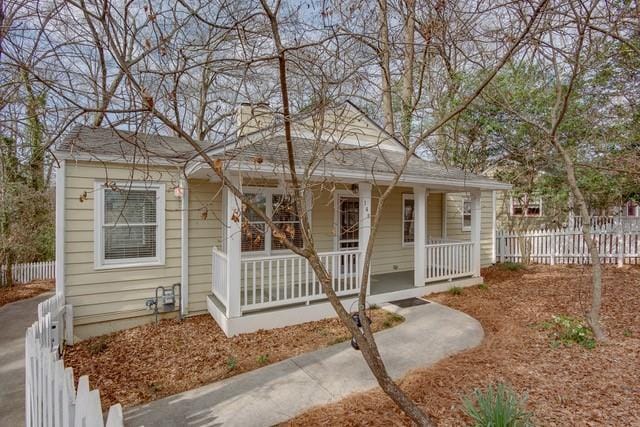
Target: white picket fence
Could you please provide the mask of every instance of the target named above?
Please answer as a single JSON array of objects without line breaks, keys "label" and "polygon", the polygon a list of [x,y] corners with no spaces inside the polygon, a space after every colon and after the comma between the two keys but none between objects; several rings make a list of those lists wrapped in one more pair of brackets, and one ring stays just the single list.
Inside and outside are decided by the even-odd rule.
[{"label": "white picket fence", "polygon": [[[72,341],[72,319],[71,306],[65,305],[63,296],[58,294],[38,305],[38,320],[26,330],[25,353],[25,418],[27,427],[105,427],[98,390],[90,390],[88,376],[80,377],[76,391],[72,368],[66,368],[58,353],[65,340]],[[119,403],[109,409],[107,417],[106,427],[123,427],[122,409]]]},{"label": "white picket fence", "polygon": [[[14,264],[12,267],[12,276],[14,283],[25,284],[35,280],[47,280],[55,278],[55,261],[46,261],[40,262],[18,264]],[[2,278],[7,270],[7,266],[0,266],[0,275]]]},{"label": "white picket fence", "polygon": [[[581,230],[559,229],[557,230],[538,230],[516,233],[501,231],[496,232],[496,257],[499,262],[525,262],[551,264],[587,264],[591,262],[588,247]],[[591,229],[591,233],[597,247],[601,262],[620,265],[627,264],[640,264],[640,230],[630,227],[613,227],[609,225]]]}]

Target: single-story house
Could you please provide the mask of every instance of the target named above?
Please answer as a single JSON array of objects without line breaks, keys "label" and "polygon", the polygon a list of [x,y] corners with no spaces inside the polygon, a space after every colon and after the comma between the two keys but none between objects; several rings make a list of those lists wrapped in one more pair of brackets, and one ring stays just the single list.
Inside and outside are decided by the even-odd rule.
[{"label": "single-story house", "polygon": [[[154,315],[146,306],[159,286],[169,288],[179,283],[176,308],[185,317],[209,312],[227,335],[300,323],[334,315],[306,260],[284,249],[260,218],[244,207],[191,145],[180,138],[102,128],[77,127],[56,147],[55,154],[60,163],[56,173],[56,236],[57,288],[73,308],[75,337],[81,339],[153,321]],[[458,286],[481,284],[480,268],[494,262],[495,192],[510,189],[510,185],[442,165],[413,155],[383,208],[373,252],[368,301],[373,304],[413,297]],[[297,169],[305,184],[305,198],[316,248],[333,278],[333,285],[348,310],[357,296],[363,253],[369,239],[372,216],[381,193],[391,183],[407,149],[349,101],[324,112],[321,119],[312,114],[294,119],[292,134]],[[226,175],[295,241],[299,240],[300,224],[291,209],[284,128],[266,106],[244,104],[238,108],[236,138],[224,144],[201,143],[199,147],[218,163]]]}]

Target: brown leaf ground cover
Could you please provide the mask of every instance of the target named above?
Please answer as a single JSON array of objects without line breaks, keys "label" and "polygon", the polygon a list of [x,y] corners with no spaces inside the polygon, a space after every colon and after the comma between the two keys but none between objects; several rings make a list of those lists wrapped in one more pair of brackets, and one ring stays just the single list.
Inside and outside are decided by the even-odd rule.
[{"label": "brown leaf ground cover", "polygon": [[[65,366],[73,368],[75,376],[89,375],[91,387],[99,388],[104,409],[118,402],[125,406],[136,405],[188,390],[297,355],[350,339],[347,329],[336,318],[276,329],[260,331],[227,338],[209,314],[187,318],[181,322],[174,320],[163,320],[158,325],[150,324],[83,341],[65,349],[64,360]],[[395,326],[405,320],[401,316],[379,309],[373,309],[371,313],[373,331],[377,331]]]},{"label": "brown leaf ground cover", "polygon": [[[428,298],[470,314],[482,323],[486,337],[480,346],[446,359],[433,366],[410,373],[401,382],[403,388],[442,426],[470,425],[470,420],[462,412],[461,399],[475,388],[498,382],[505,382],[518,392],[528,394],[527,409],[533,412],[537,426],[640,426],[640,280],[640,266],[622,268],[606,267],[604,275],[603,322],[610,337],[610,341],[590,350],[575,344],[571,346],[551,346],[549,331],[541,326],[554,315],[563,314],[581,316],[590,304],[590,268],[581,266],[565,267],[534,266],[521,271],[506,271],[500,268],[490,268],[483,272],[487,286],[465,289],[460,296],[445,292]],[[290,421],[290,425],[357,425],[380,426],[409,425],[408,419],[401,414],[387,397],[377,390],[354,395],[334,404],[315,408]]]},{"label": "brown leaf ground cover", "polygon": [[40,294],[54,290],[55,282],[50,280],[45,281],[35,281],[28,284],[17,284],[11,287],[0,287],[0,307],[6,304],[36,296]]}]

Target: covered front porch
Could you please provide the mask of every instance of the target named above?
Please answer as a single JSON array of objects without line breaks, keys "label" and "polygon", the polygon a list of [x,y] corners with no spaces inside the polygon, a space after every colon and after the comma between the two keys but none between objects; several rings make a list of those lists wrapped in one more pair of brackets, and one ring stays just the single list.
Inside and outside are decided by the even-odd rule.
[{"label": "covered front porch", "polygon": [[[242,232],[240,222],[228,220],[226,224],[225,249],[213,248],[211,260],[212,268],[211,294],[207,297],[207,308],[228,335],[300,323],[334,315],[315,273],[306,259],[293,253],[262,254],[245,253],[242,249]],[[429,194],[425,186],[413,186],[412,241],[408,253],[413,255],[409,269],[395,265],[383,272],[370,273],[366,300],[372,305],[444,290],[452,286],[466,286],[481,283],[480,272],[480,192],[471,193],[471,240],[455,240],[427,237],[426,207]],[[371,225],[371,184],[359,183],[350,198],[350,215],[336,214],[338,234],[335,240],[335,250],[318,253],[320,260],[331,276],[333,290],[341,299],[346,309],[350,310],[360,291],[364,258],[362,249],[368,245]],[[223,218],[232,218],[240,203],[231,192],[225,189]],[[342,215],[350,231],[343,234]]]}]

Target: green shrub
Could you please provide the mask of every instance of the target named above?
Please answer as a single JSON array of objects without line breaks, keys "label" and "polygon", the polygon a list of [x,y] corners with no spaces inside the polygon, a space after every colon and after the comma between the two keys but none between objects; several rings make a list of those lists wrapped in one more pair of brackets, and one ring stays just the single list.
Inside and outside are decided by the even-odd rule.
[{"label": "green shrub", "polygon": [[257,361],[260,364],[267,364],[268,362],[268,355],[266,354],[265,354],[258,356]]},{"label": "green shrub", "polygon": [[103,353],[107,348],[106,336],[101,336],[96,338],[89,342],[88,347],[89,352],[93,355],[97,355]]},{"label": "green shrub", "polygon": [[465,413],[474,420],[474,427],[518,427],[533,426],[532,415],[525,410],[526,396],[521,398],[512,390],[507,386],[502,383],[498,383],[497,386],[489,385],[485,390],[479,389],[474,390],[470,396],[463,398],[463,405]]},{"label": "green shrub", "polygon": [[462,295],[463,291],[462,287],[454,286],[450,288],[448,292],[452,295]]},{"label": "green shrub", "polygon": [[226,365],[227,363],[227,369],[228,367],[229,371],[235,370],[237,366],[237,360],[234,356],[230,356],[227,360]]},{"label": "green shrub", "polygon": [[594,349],[596,342],[592,330],[580,320],[567,315],[553,315],[551,322],[543,322],[543,328],[552,330],[551,334],[552,346],[556,347],[560,345],[568,346],[576,343],[588,349]]},{"label": "green shrub", "polygon": [[506,262],[498,264],[502,269],[510,271],[517,271],[521,270],[525,268],[524,264],[513,262]]}]

